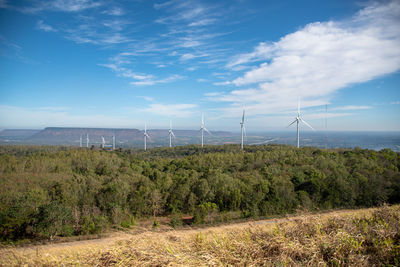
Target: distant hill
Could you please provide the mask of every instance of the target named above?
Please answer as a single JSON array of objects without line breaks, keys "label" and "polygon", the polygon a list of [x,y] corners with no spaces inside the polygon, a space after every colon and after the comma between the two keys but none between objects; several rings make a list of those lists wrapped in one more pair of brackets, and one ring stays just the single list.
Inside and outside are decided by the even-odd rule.
[{"label": "distant hill", "polygon": [[[86,137],[89,136],[89,146],[99,146],[102,141],[101,137],[105,137],[106,145],[112,145],[112,136],[115,135],[117,147],[141,146],[143,142],[143,131],[138,129],[110,128],[86,128],[64,127],[48,127],[42,130],[3,130],[0,134],[0,143],[7,143],[51,145],[68,145],[79,146],[81,136],[82,138],[82,145],[86,147]],[[175,137],[174,144],[191,144],[199,142],[200,132],[197,130],[174,130]],[[147,131],[151,138],[148,142],[149,147],[160,146],[164,146],[168,144],[168,129],[151,129]],[[229,132],[223,131],[216,131],[206,137],[213,140],[212,144],[216,142],[221,143],[219,139],[233,135]]]},{"label": "distant hill", "polygon": [[41,131],[42,130],[24,129],[5,129],[0,132],[0,137],[3,138],[8,138],[6,137],[13,138],[27,138],[32,136],[37,133]]},{"label": "distant hill", "polygon": [[29,138],[29,141],[37,143],[48,144],[79,144],[81,136],[82,138],[82,143],[86,146],[86,140],[87,134],[89,137],[89,144],[100,144],[102,140],[101,139],[102,135],[106,139],[106,143],[111,144],[113,134],[119,142],[127,143],[138,139],[142,137],[143,135],[141,131],[137,129],[123,129],[101,128],[78,128],[56,127],[48,127],[43,130],[35,134]]}]

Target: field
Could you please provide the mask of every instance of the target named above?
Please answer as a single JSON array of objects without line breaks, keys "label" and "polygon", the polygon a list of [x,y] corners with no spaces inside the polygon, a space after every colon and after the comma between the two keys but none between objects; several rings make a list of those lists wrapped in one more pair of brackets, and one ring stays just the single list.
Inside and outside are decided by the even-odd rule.
[{"label": "field", "polygon": [[90,266],[162,266],[217,266],[230,265],[253,266],[308,266],[398,266],[400,262],[400,205],[368,209],[335,211],[326,213],[303,215],[274,220],[256,221],[197,229],[159,230],[149,229],[141,233],[137,233],[137,226],[131,227],[130,231],[116,233],[109,237],[101,239],[16,248],[3,248],[0,252],[0,266],[54,266],[67,265]]}]

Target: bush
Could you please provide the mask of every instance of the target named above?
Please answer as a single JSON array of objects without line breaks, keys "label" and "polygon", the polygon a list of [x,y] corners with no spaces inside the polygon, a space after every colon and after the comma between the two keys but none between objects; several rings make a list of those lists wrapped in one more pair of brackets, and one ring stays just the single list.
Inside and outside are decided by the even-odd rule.
[{"label": "bush", "polygon": [[182,215],[179,213],[173,212],[175,213],[172,213],[170,222],[170,226],[174,228],[181,226],[182,226],[183,222],[182,219]]}]

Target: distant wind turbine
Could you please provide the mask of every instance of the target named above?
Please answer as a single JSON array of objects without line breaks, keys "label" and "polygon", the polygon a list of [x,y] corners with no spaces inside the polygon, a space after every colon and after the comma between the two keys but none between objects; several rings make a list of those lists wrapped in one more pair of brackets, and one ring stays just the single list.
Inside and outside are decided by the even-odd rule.
[{"label": "distant wind turbine", "polygon": [[147,148],[147,139],[148,137],[150,141],[151,139],[150,137],[147,133],[147,126],[145,122],[144,135],[144,149],[146,152]]},{"label": "distant wind turbine", "polygon": [[204,119],[204,115],[202,112],[202,119],[200,131],[201,131],[201,147],[203,147],[204,143],[204,132],[205,130],[208,134],[212,135],[211,134],[207,128],[205,126]]},{"label": "distant wind turbine", "polygon": [[101,147],[104,148],[105,148],[105,138],[102,136],[101,135],[102,143]]},{"label": "distant wind turbine", "polygon": [[86,147],[89,148],[89,134],[87,134],[86,139]]},{"label": "distant wind turbine", "polygon": [[170,121],[169,136],[169,147],[172,147],[172,137],[175,138],[176,138],[172,130],[172,122]]},{"label": "distant wind turbine", "polygon": [[113,150],[115,150],[115,132],[112,137],[113,143]]},{"label": "distant wind turbine", "polygon": [[301,122],[303,123],[310,128],[315,131],[315,129],[309,124],[301,118],[300,113],[300,100],[298,100],[298,111],[297,116],[294,121],[287,126],[288,127],[295,123],[297,123],[297,148],[299,148],[299,123]]},{"label": "distant wind turbine", "polygon": [[82,133],[80,136],[80,148],[82,148]]},{"label": "distant wind turbine", "polygon": [[241,148],[243,151],[244,141],[244,135],[246,135],[245,127],[244,123],[245,115],[245,110],[243,110],[242,120],[240,124],[241,126]]}]

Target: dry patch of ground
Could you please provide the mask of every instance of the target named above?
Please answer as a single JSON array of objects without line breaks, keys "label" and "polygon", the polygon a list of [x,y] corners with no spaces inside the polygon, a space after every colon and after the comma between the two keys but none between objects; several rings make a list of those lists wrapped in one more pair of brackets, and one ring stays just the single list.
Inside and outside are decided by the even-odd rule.
[{"label": "dry patch of ground", "polygon": [[0,265],[7,266],[43,266],[74,265],[85,266],[168,265],[172,266],[239,265],[255,266],[262,265],[309,265],[313,266],[350,265],[365,266],[378,265],[391,265],[395,266],[400,264],[400,205],[373,209],[338,211],[323,214],[300,216],[276,220],[265,220],[198,229],[186,229],[166,231],[151,231],[116,233],[107,238],[37,246],[22,248],[5,248],[0,250]]}]

